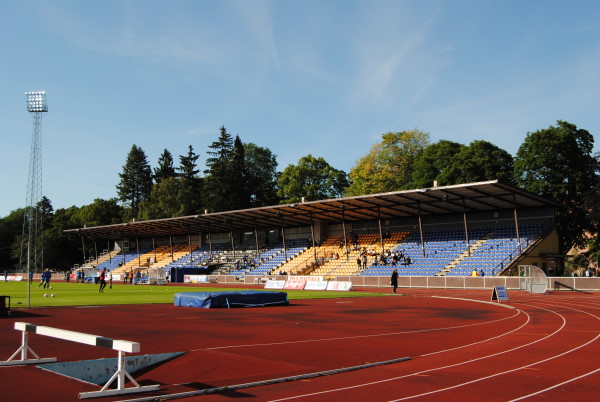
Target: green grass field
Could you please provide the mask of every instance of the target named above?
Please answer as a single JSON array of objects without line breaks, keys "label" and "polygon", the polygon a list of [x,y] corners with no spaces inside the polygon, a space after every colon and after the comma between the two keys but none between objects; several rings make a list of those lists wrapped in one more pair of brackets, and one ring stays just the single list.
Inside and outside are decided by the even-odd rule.
[{"label": "green grass field", "polygon": [[[173,286],[165,285],[161,286],[113,284],[113,289],[106,288],[103,294],[98,292],[99,285],[74,283],[57,282],[50,284],[54,289],[35,289],[40,282],[32,282],[30,293],[30,307],[63,306],[137,304],[164,303],[174,303],[174,293],[189,292],[243,290],[239,287],[231,288],[217,287]],[[382,296],[382,293],[358,292],[318,291],[285,290],[290,300],[325,298],[338,298]],[[11,308],[24,308],[28,306],[27,282],[0,282],[0,295],[11,296]]]}]

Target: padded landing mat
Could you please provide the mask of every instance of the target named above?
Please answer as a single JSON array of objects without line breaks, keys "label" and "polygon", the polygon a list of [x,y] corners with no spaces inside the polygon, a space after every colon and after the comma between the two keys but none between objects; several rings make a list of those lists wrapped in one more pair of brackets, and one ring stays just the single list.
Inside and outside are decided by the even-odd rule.
[{"label": "padded landing mat", "polygon": [[175,306],[209,308],[222,308],[245,307],[259,307],[279,305],[288,305],[289,303],[286,292],[261,291],[251,290],[245,291],[200,292],[187,292],[175,294],[174,299]]},{"label": "padded landing mat", "polygon": [[[38,365],[37,367],[86,382],[98,385],[105,385],[117,370],[118,363],[117,358],[105,358],[101,359],[71,362],[54,363]],[[125,366],[128,373],[133,375],[138,371],[168,361],[181,355],[185,352],[175,352],[150,355],[125,356]]]}]

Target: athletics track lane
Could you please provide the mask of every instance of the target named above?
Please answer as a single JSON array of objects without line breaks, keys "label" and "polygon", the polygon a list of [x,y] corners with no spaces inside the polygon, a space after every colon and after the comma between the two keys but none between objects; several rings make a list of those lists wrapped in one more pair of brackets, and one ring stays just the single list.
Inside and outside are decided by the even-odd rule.
[{"label": "athletics track lane", "polygon": [[290,384],[264,387],[264,394],[258,389],[253,389],[253,394],[262,400],[304,400],[308,401],[377,400],[387,401],[413,399],[437,401],[442,399],[467,401],[474,400],[506,401],[526,397],[531,400],[586,401],[594,399],[600,389],[598,385],[600,365],[598,358],[600,354],[598,307],[597,297],[564,299],[560,295],[554,296],[526,295],[510,303],[530,317],[522,328],[484,343],[454,350],[416,356],[414,360],[393,365],[345,374],[343,379],[332,376],[325,379],[313,380],[311,386]]},{"label": "athletics track lane", "polygon": [[[7,358],[19,345],[19,335],[8,322],[24,321],[141,342],[142,353],[190,351],[185,355],[136,377],[143,384],[162,383],[162,394],[263,380],[308,373],[407,356],[414,359],[406,362],[307,380],[238,390],[224,394],[198,396],[187,400],[227,400],[240,397],[258,400],[275,400],[290,397],[295,400],[316,400],[383,401],[420,396],[426,400],[509,400],[550,388],[535,398],[549,400],[589,400],[598,393],[598,373],[585,375],[598,369],[599,328],[597,295],[563,293],[548,295],[531,295],[510,291],[512,309],[464,300],[430,298],[431,294],[489,300],[490,292],[462,291],[428,291],[411,289],[405,292],[418,297],[393,296],[377,298],[295,301],[292,306],[255,309],[209,310],[158,305],[154,306],[114,306],[96,309],[56,308],[35,310],[37,317],[8,319],[0,321],[0,333],[7,342],[0,343],[0,353]],[[92,391],[94,387],[28,367],[0,368],[0,392],[13,400],[76,400],[78,392]],[[44,348],[53,348],[60,362],[113,356],[116,352],[37,337],[31,344],[42,357]],[[580,375],[581,379],[551,388]]]}]

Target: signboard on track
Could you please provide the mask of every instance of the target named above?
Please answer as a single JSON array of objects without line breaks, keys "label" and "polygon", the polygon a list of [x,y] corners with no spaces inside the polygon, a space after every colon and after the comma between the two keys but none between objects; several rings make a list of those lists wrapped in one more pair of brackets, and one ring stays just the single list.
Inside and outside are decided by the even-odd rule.
[{"label": "signboard on track", "polygon": [[494,286],[494,287],[491,299],[492,301],[496,301],[500,302],[509,300],[508,294],[506,288],[503,286]]}]

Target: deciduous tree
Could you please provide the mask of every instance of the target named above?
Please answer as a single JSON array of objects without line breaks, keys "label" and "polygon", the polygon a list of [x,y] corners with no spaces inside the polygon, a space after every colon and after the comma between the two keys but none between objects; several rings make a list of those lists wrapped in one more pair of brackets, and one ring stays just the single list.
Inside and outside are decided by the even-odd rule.
[{"label": "deciduous tree", "polygon": [[557,125],[528,134],[517,152],[514,165],[514,173],[515,181],[518,186],[544,197],[558,202],[556,220],[560,241],[560,248],[563,253],[575,245],[582,246],[586,243],[585,232],[590,226],[588,212],[584,203],[584,194],[590,193],[595,183],[596,177],[596,162],[592,154],[594,138],[587,130],[579,129],[573,124],[558,120]]},{"label": "deciduous tree", "polygon": [[415,129],[410,131],[396,132],[390,132],[382,135],[382,141],[372,147],[368,154],[359,160],[356,166],[352,168],[349,175],[351,182],[350,186],[346,190],[346,195],[352,196],[395,191],[405,189],[411,186],[414,162],[417,157],[429,144],[429,134]]},{"label": "deciduous tree", "polygon": [[297,165],[288,165],[284,170],[278,180],[279,187],[278,194],[282,203],[289,203],[300,202],[304,196],[305,201],[334,198],[342,196],[344,189],[348,186],[348,182],[346,173],[340,170],[334,168],[321,157],[316,158],[309,154],[299,160]]}]

